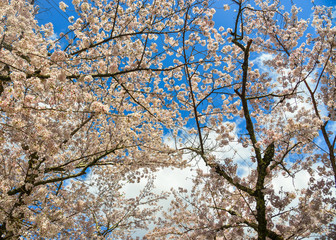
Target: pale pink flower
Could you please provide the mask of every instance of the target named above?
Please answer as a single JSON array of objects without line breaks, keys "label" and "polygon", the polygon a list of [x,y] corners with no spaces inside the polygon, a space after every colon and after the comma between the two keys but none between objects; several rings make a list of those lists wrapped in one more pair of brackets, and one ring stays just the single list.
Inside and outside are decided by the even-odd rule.
[{"label": "pale pink flower", "polygon": [[59,3],[59,8],[64,12],[65,12],[67,7],[69,6],[62,1]]}]

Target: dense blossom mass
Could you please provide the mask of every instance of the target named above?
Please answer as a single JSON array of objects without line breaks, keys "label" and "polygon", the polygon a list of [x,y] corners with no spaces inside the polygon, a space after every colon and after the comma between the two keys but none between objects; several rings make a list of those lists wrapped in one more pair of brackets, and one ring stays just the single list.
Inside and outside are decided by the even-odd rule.
[{"label": "dense blossom mass", "polygon": [[[335,9],[312,4],[310,19],[301,19],[301,9],[293,3],[289,6],[279,0],[228,0],[219,9],[217,1],[177,0],[73,0],[59,3],[60,12],[69,14],[65,33],[54,32],[52,23],[42,24],[37,21],[39,14],[37,2],[24,0],[1,0],[0,6],[0,239],[137,239],[143,232],[145,239],[303,239],[313,237],[320,239],[336,239],[336,161],[335,157],[336,85],[336,42]],[[167,208],[160,206],[161,200],[168,198],[169,192],[154,193],[154,174],[166,167],[195,169],[191,172],[193,187],[189,189],[183,186],[170,192],[171,205]],[[123,186],[146,181],[136,197],[128,197]],[[216,14],[233,18],[232,26],[220,26],[214,21]],[[203,163],[204,167],[195,170],[198,163]],[[280,185],[283,180],[291,184]]]}]

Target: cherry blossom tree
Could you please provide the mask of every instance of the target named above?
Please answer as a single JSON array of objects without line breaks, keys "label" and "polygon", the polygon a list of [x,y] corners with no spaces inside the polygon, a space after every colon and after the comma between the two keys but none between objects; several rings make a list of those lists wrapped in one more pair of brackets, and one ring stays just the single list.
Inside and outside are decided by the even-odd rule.
[{"label": "cherry blossom tree", "polygon": [[[300,9],[293,4],[289,12],[278,0],[262,1],[232,0],[219,11],[229,16],[234,9],[235,19],[232,28],[217,27],[214,21],[216,11],[209,1],[178,1],[168,0],[142,1],[72,0],[73,6],[60,1],[59,9],[68,13],[69,8],[76,10],[68,19],[67,33],[55,33],[51,23],[42,25],[37,22],[34,1],[16,0],[0,2],[1,19],[0,54],[1,163],[0,171],[0,239],[36,238],[125,239],[136,238],[137,230],[146,229],[153,221],[157,226],[145,236],[149,239],[302,239],[307,237],[334,238],[336,168],[335,163],[335,45],[335,29],[332,17],[332,9],[319,6],[314,7],[311,21],[300,19]],[[154,194],[152,174],[162,167],[184,167],[194,161],[202,161],[207,167],[194,172],[194,188],[174,190],[171,207],[160,218],[158,201],[167,194]],[[284,185],[280,189],[275,186],[281,177],[296,180],[300,174],[306,176],[307,181],[301,189]],[[148,182],[136,198],[128,198],[123,191],[123,186],[144,180]],[[164,136],[168,131],[176,141],[175,147],[165,145]]]},{"label": "cherry blossom tree", "polygon": [[[127,198],[122,191],[122,183],[131,183],[150,176],[151,172],[163,166],[183,166],[184,162],[162,142],[163,126],[172,126],[179,113],[173,103],[167,99],[162,85],[161,76],[164,72],[173,72],[175,67],[164,64],[166,53],[156,47],[161,43],[168,46],[175,44],[172,36],[180,33],[183,23],[181,16],[187,10],[184,6],[173,1],[164,1],[149,3],[138,1],[72,1],[77,15],[69,17],[68,32],[60,34],[56,40],[52,24],[39,25],[35,18],[37,13],[30,1],[1,1],[1,97],[0,101],[1,117],[1,140],[0,239],[70,237],[89,238],[110,237],[127,239],[135,229],[146,228],[157,209],[155,202],[165,196],[149,193],[152,186],[151,179],[137,198]],[[61,1],[60,9],[66,11],[67,5]],[[87,180],[89,174],[95,183]]]},{"label": "cherry blossom tree", "polygon": [[[299,19],[300,9],[294,5],[287,11],[280,1],[254,1],[234,0],[224,7],[225,10],[233,9],[236,14],[235,25],[222,33],[223,39],[214,42],[207,40],[208,51],[201,57],[195,43],[183,47],[185,91],[177,93],[190,113],[189,121],[193,121],[194,126],[189,125],[189,137],[183,141],[180,150],[193,155],[205,163],[208,169],[199,169],[194,179],[194,189],[181,189],[173,191],[175,197],[169,209],[157,222],[159,226],[146,236],[150,239],[262,239],[302,239],[315,236],[324,239],[335,239],[335,185],[336,181],[335,160],[335,147],[336,137],[333,130],[335,126],[335,28],[332,16],[332,8],[317,6],[313,8],[311,20]],[[306,174],[306,183],[301,189],[289,186],[275,187],[281,176],[295,180],[302,173]],[[193,56],[211,60],[208,64],[188,64]],[[220,59],[224,66],[216,67],[216,59]],[[214,49],[209,48],[214,43]]]}]

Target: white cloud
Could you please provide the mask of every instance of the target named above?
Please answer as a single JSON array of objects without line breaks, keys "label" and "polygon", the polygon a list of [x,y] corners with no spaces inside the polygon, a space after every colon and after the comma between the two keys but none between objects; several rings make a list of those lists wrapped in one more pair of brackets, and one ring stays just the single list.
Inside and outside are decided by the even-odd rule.
[{"label": "white cloud", "polygon": [[291,177],[287,175],[288,176],[279,175],[276,177],[272,179],[272,183],[274,191],[277,193],[283,190],[290,192],[295,192],[305,188],[308,186],[308,182],[310,177],[310,174],[306,171],[301,171],[296,174],[294,178]]}]

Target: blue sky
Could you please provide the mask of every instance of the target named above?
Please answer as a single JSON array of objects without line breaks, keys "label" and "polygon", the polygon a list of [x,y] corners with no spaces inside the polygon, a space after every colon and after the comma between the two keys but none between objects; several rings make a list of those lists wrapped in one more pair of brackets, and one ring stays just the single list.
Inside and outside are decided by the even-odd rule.
[{"label": "blue sky", "polygon": [[[69,6],[66,13],[59,9],[59,0],[35,0],[36,4],[39,5],[40,13],[36,16],[40,24],[44,24],[49,22],[53,22],[55,34],[58,36],[62,31],[64,33],[68,31],[67,26],[69,25],[68,21],[68,17],[73,16],[71,15],[77,16],[72,5],[72,0],[62,0]],[[214,19],[217,27],[223,26],[226,28],[233,28],[235,19],[235,13],[232,11],[223,11],[223,5],[231,2],[227,0],[219,0],[215,2],[214,6],[216,10],[215,19]],[[282,2],[286,7],[287,9],[294,3],[303,9],[300,16],[305,19],[309,18],[311,13],[311,9],[313,5],[310,0],[283,0]],[[336,6],[336,0],[315,0],[316,5]],[[234,4],[231,4],[232,8],[234,9]],[[336,14],[336,7],[335,12]]]},{"label": "blue sky", "polygon": [[[67,28],[68,24],[68,17],[73,16],[71,15],[77,16],[72,5],[72,0],[62,0],[69,6],[66,12],[59,9],[59,0],[35,0],[36,4],[40,6],[40,14],[36,15],[40,25],[49,22],[53,22],[55,32],[58,37],[61,32],[65,33],[69,30]],[[215,18],[216,26],[218,27],[223,26],[226,28],[233,28],[235,19],[235,13],[232,11],[223,11],[223,5],[231,2],[227,0],[219,0],[215,2],[214,6],[216,10]],[[293,3],[302,8],[301,17],[305,19],[309,18],[311,13],[311,9],[314,5],[308,0],[282,0],[282,5],[283,3],[288,10]],[[315,0],[316,5],[336,6],[336,0]],[[231,4],[232,9],[234,9],[235,5]],[[336,13],[336,7],[335,10]]]},{"label": "blue sky", "polygon": [[[39,23],[43,24],[51,21],[54,25],[55,32],[58,33],[67,31],[67,27],[68,23],[67,18],[72,15],[76,15],[76,14],[72,5],[71,0],[63,0],[69,7],[65,13],[58,8],[60,0],[36,0],[35,2],[38,6],[39,4],[40,12],[37,17]],[[223,5],[229,1],[218,0],[214,6],[218,12],[215,16],[216,25],[218,26],[231,27],[235,17],[231,14],[226,13],[223,15]],[[294,3],[299,6],[303,9],[301,16],[305,18],[309,17],[310,12],[313,5],[310,0],[283,0],[282,4],[289,6]],[[336,0],[315,0],[315,5],[322,5],[334,7],[336,6]]]}]

